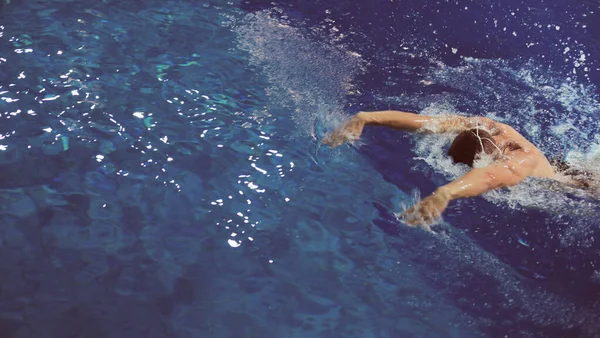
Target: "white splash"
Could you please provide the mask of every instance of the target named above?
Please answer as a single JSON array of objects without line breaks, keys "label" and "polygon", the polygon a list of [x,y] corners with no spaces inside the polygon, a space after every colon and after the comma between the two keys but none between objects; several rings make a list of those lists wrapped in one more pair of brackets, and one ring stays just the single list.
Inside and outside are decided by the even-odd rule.
[{"label": "white splash", "polygon": [[337,47],[324,36],[322,40],[312,39],[304,32],[273,17],[272,11],[265,11],[249,14],[241,21],[234,23],[239,48],[249,53],[251,64],[260,68],[267,78],[269,85],[266,91],[275,107],[291,109],[293,113],[292,117],[303,134],[314,133],[315,120],[319,120],[329,128],[340,123],[344,116],[342,110],[346,95],[354,91],[352,84],[354,77],[363,70],[363,62],[359,54]]}]

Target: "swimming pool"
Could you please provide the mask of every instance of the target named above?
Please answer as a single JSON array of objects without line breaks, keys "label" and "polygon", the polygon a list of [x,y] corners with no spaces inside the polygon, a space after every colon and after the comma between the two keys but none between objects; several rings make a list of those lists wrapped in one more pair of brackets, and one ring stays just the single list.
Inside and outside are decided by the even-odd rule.
[{"label": "swimming pool", "polygon": [[514,125],[547,152],[595,162],[598,149],[598,20],[594,3],[527,3],[449,2],[435,3],[384,1],[365,2],[191,1],[2,1],[0,17],[0,277],[0,332],[8,337],[530,337],[592,337],[598,333],[598,246],[596,241],[598,202],[574,192],[554,193],[536,190],[532,181],[515,190],[453,204],[437,235],[405,227],[393,215],[413,199],[413,188],[427,193],[456,174],[435,147],[441,141],[378,129],[367,130],[362,145],[329,150],[318,140],[345,117],[360,110],[396,108],[435,114],[441,111],[493,116]]}]

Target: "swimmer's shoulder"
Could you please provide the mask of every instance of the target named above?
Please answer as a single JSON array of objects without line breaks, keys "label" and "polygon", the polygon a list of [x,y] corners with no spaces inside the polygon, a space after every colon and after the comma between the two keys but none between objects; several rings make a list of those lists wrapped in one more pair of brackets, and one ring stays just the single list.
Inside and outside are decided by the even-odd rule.
[{"label": "swimmer's shoulder", "polygon": [[524,136],[516,130],[510,125],[495,121],[493,128],[494,132],[492,134],[497,140],[506,145],[512,151],[520,151],[529,152],[533,150],[539,151],[539,149]]},{"label": "swimmer's shoulder", "polygon": [[510,126],[506,124],[502,123],[491,118],[479,116],[473,116],[465,118],[465,126],[469,128],[474,128],[481,127],[487,131],[493,136],[504,134],[515,136],[520,136],[520,134]]},{"label": "swimmer's shoulder", "polygon": [[511,126],[507,124],[493,120],[489,120],[492,122],[490,122],[492,126],[496,131],[499,135],[505,135],[510,137],[523,138],[524,138],[522,135]]},{"label": "swimmer's shoulder", "polygon": [[423,127],[424,131],[430,131],[440,133],[448,132],[451,133],[458,133],[469,129],[481,127],[489,132],[493,135],[496,122],[486,117],[476,116],[445,115],[444,115],[437,116],[429,116],[429,119]]}]

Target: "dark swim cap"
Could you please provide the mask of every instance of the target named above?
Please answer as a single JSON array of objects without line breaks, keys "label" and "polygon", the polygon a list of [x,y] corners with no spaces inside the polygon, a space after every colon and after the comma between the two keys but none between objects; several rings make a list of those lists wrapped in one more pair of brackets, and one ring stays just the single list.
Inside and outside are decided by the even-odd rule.
[{"label": "dark swim cap", "polygon": [[454,163],[464,163],[471,167],[473,166],[473,162],[483,150],[487,155],[493,153],[497,148],[494,142],[492,135],[483,129],[475,128],[474,129],[466,130],[458,134],[454,140],[447,154],[452,157]]}]

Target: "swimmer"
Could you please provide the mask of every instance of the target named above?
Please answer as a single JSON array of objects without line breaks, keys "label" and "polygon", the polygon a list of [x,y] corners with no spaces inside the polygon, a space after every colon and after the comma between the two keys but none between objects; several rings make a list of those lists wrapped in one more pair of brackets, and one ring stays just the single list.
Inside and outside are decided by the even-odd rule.
[{"label": "swimmer", "polygon": [[[345,142],[357,140],[361,135],[365,125],[385,126],[411,132],[430,133],[457,133],[447,153],[455,163],[463,163],[472,168],[468,173],[456,180],[437,189],[430,195],[403,213],[404,220],[409,226],[428,225],[438,221],[451,200],[477,196],[494,189],[517,185],[528,177],[548,178],[561,181],[576,186],[583,187],[587,186],[586,177],[578,179],[575,174],[571,179],[560,172],[569,174],[566,168],[561,169],[560,165],[566,165],[563,161],[555,168],[541,151],[513,128],[508,125],[483,117],[442,116],[436,117],[397,111],[379,111],[375,112],[360,112],[336,130],[325,137],[323,142],[335,148]],[[490,159],[490,164],[482,166],[476,164],[484,158]]]}]

